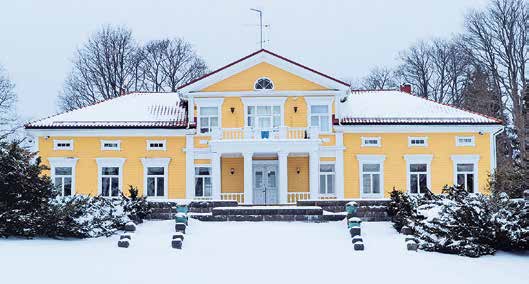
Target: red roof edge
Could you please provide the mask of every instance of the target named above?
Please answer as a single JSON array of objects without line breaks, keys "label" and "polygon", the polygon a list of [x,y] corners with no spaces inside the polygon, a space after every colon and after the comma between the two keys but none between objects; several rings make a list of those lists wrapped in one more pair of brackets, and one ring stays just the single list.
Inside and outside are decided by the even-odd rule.
[{"label": "red roof edge", "polygon": [[239,63],[260,53],[264,52],[283,60],[317,74],[331,80],[344,85],[350,88],[350,84],[320,72],[282,56],[265,49],[261,49],[257,51],[250,54],[230,63],[202,76],[187,83],[178,87],[177,89],[181,89],[197,82],[210,76],[220,72],[234,65]]}]

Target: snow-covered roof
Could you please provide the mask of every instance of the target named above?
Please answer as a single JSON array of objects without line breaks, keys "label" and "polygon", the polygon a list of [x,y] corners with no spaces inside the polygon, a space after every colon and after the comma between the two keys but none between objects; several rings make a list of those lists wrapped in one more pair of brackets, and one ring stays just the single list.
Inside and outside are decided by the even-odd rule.
[{"label": "snow-covered roof", "polygon": [[27,124],[26,128],[139,128],[146,128],[150,127],[161,128],[185,128],[187,125],[187,110],[186,106],[177,93],[132,93],[126,95],[98,103],[93,105],[56,115]]},{"label": "snow-covered roof", "polygon": [[363,124],[496,124],[501,123],[499,120],[444,104],[439,103],[400,91],[386,90],[381,91],[354,91],[348,95],[346,102],[338,102],[337,113],[337,117],[341,123],[346,125]]}]

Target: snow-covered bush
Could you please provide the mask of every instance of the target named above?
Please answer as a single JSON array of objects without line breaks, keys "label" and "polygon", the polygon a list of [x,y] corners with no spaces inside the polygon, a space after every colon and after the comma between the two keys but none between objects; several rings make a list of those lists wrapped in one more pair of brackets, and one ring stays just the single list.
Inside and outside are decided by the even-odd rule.
[{"label": "snow-covered bush", "polygon": [[122,195],[123,201],[123,207],[125,212],[131,220],[137,223],[141,223],[146,216],[151,213],[152,210],[150,206],[147,201],[147,197],[143,196],[139,197],[138,191],[137,187],[130,185],[129,188],[129,196]]},{"label": "snow-covered bush", "polygon": [[510,250],[516,250],[529,249],[529,222],[527,210],[523,201],[509,199],[506,194],[496,195],[488,195],[469,193],[463,189],[456,187],[445,187],[442,194],[437,195],[429,194],[422,196],[411,196],[406,193],[392,192],[391,212],[395,228],[400,229],[404,225],[410,227],[419,241],[419,247],[424,250],[463,255],[474,257],[494,253],[497,249]]},{"label": "snow-covered bush", "polygon": [[11,236],[28,237],[44,236],[49,237],[75,237],[79,238],[103,236],[108,236],[129,221],[123,207],[124,200],[120,199],[115,200],[100,197],[80,196],[60,197],[48,176],[40,174],[47,168],[40,163],[40,158],[34,159],[34,155],[21,147],[16,143],[0,142],[0,236],[7,237]]}]

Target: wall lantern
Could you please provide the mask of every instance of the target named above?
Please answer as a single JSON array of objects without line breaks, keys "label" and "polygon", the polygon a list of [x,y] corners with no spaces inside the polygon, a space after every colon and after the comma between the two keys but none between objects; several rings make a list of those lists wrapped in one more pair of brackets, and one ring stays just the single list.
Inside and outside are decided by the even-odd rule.
[{"label": "wall lantern", "polygon": [[296,106],[293,107],[295,113],[297,113],[298,109],[298,107]]},{"label": "wall lantern", "polygon": [[296,173],[299,174],[300,174],[300,168],[298,168],[300,167],[296,168]]},{"label": "wall lantern", "polygon": [[234,107],[230,107],[230,110],[232,114],[234,113],[235,109]]},{"label": "wall lantern", "polygon": [[233,175],[234,175],[235,171],[235,169],[234,168],[230,168],[230,174]]}]

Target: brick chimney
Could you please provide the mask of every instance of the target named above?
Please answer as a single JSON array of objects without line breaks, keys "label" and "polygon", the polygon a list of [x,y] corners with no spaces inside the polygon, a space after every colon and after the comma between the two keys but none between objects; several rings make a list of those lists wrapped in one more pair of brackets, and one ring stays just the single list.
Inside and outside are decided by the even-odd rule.
[{"label": "brick chimney", "polygon": [[401,92],[405,92],[411,94],[412,90],[412,86],[409,84],[405,83],[400,86],[400,90]]}]

